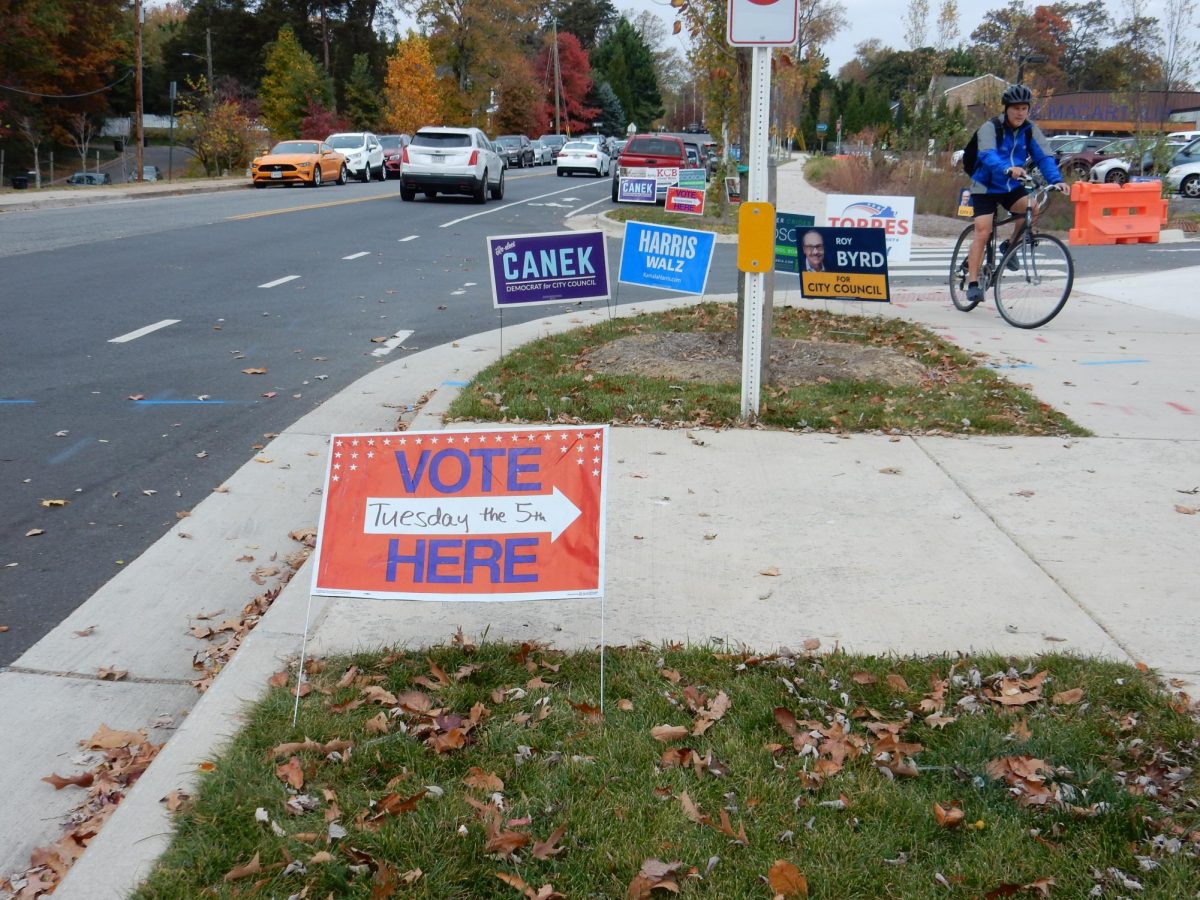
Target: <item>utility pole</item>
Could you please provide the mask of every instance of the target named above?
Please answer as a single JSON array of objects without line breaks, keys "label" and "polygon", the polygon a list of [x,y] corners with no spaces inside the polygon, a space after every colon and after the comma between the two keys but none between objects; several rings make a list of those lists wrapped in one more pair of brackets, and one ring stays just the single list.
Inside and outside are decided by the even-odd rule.
[{"label": "utility pole", "polygon": [[206,28],[206,57],[207,69],[208,89],[210,93],[214,90],[213,80],[213,62],[212,39],[212,28]]},{"label": "utility pole", "polygon": [[134,7],[135,22],[134,26],[136,61],[135,90],[135,131],[136,149],[135,153],[136,169],[136,181],[143,182],[144,138],[143,115],[143,57],[142,34],[144,22],[144,12],[141,0],[135,0]]},{"label": "utility pole", "polygon": [[555,135],[560,134],[560,79],[559,56],[559,47],[557,27],[557,19],[553,18],[554,38],[553,52],[554,68],[555,121]]}]

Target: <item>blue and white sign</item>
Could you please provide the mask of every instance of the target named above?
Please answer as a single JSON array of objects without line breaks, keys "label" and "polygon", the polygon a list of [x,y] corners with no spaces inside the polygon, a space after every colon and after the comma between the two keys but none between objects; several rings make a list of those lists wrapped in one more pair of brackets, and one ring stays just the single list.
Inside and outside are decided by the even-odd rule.
[{"label": "blue and white sign", "polygon": [[619,183],[618,202],[633,202],[656,203],[656,180],[653,176],[648,178],[640,177],[621,177]]},{"label": "blue and white sign", "polygon": [[618,280],[623,283],[640,285],[659,289],[700,295],[704,294],[715,242],[715,233],[629,221],[626,225]]}]

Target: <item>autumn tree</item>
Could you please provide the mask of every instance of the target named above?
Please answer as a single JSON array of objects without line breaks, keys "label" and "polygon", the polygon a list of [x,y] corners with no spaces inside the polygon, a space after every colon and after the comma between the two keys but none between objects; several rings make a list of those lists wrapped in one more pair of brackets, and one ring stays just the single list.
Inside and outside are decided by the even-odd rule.
[{"label": "autumn tree", "polygon": [[1104,87],[1103,83],[1092,84],[1095,66],[1103,50],[1103,41],[1111,29],[1111,20],[1104,5],[1088,2],[1057,3],[1049,7],[1059,16],[1068,23],[1069,27],[1061,39],[1062,50],[1059,63],[1066,80],[1065,87],[1070,90],[1084,90],[1094,87]]},{"label": "autumn tree", "polygon": [[496,96],[498,108],[492,123],[496,134],[511,134],[540,135],[547,130],[548,114],[543,98],[543,85],[535,78],[529,63],[511,66],[500,78]]},{"label": "autumn tree", "polygon": [[279,32],[276,41],[267,46],[265,73],[259,91],[259,99],[262,118],[275,138],[290,137],[299,133],[301,123],[308,111],[310,102],[314,100],[324,107],[332,107],[332,89],[329,79],[320,69],[315,59],[302,48],[290,26],[284,26]]},{"label": "autumn tree", "polygon": [[905,39],[910,49],[915,50],[926,45],[926,38],[929,22],[929,0],[909,0],[905,10],[903,21]]},{"label": "autumn tree", "polygon": [[442,121],[441,86],[437,80],[428,40],[410,30],[406,37],[398,40],[388,61],[384,87],[384,121],[388,130],[394,133],[412,133],[424,125],[436,124]]},{"label": "autumn tree", "polygon": [[207,90],[202,79],[187,82],[188,90],[181,94],[179,118],[179,135],[183,143],[190,147],[207,175],[213,176],[225,171],[236,171],[245,167],[254,155],[258,139],[249,112],[238,99],[225,93]]},{"label": "autumn tree", "polygon": [[344,86],[344,106],[346,117],[354,129],[362,131],[372,131],[378,128],[382,116],[383,100],[371,72],[369,57],[365,54],[356,54],[350,77]]},{"label": "autumn tree", "polygon": [[353,130],[353,125],[349,120],[339,115],[336,110],[326,106],[315,98],[310,98],[299,127],[299,137],[314,140],[323,140],[331,134]]},{"label": "autumn tree", "polygon": [[1165,0],[1162,25],[1164,33],[1158,61],[1162,74],[1162,87],[1164,91],[1186,89],[1200,45],[1192,36],[1195,32],[1197,23],[1197,0]]},{"label": "autumn tree", "polygon": [[[554,44],[553,34],[547,34],[535,65],[535,72],[543,75],[545,86],[543,104],[546,108],[547,128],[557,127],[568,134],[581,133],[589,130],[600,111],[597,104],[589,102],[588,98],[593,85],[589,56],[573,33],[558,31],[558,67],[559,75],[558,96],[559,108],[556,122],[554,106],[555,99],[553,54]],[[623,122],[618,133],[624,133]]]}]

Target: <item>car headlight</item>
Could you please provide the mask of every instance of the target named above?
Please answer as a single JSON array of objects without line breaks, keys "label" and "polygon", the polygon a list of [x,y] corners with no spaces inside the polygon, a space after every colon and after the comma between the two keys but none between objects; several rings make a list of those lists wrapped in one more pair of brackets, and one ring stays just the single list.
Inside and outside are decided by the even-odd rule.
[{"label": "car headlight", "polygon": [[310,160],[305,162],[298,163],[298,168],[311,168],[313,164]]}]

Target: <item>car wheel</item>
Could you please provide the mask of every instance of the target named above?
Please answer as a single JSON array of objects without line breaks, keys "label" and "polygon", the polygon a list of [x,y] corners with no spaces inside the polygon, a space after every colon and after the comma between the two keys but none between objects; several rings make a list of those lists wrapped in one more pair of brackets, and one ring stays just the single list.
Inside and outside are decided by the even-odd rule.
[{"label": "car wheel", "polygon": [[364,168],[360,176],[360,180],[364,183],[369,183],[371,179],[372,172],[369,163],[363,167]]},{"label": "car wheel", "polygon": [[314,174],[310,186],[314,188],[319,188],[322,183],[322,173],[320,165],[318,164],[314,166]]},{"label": "car wheel", "polygon": [[488,173],[486,168],[481,179],[478,183],[473,195],[474,202],[481,204],[485,204],[487,200],[488,180]]},{"label": "car wheel", "polygon": [[406,187],[402,185],[400,189],[400,196],[403,201],[407,202],[415,200],[416,192],[415,188],[410,187]]},{"label": "car wheel", "polygon": [[613,203],[617,203],[619,200],[619,186],[618,179],[614,178],[612,180],[612,189],[611,194]]},{"label": "car wheel", "polygon": [[348,182],[348,171],[344,163],[340,166],[337,180],[337,184],[344,185]]},{"label": "car wheel", "polygon": [[386,165],[380,165],[378,172],[378,177],[380,181],[386,182],[388,175]]},{"label": "car wheel", "polygon": [[1107,183],[1122,185],[1128,181],[1128,174],[1120,169],[1115,169],[1106,174],[1105,180]]},{"label": "car wheel", "polygon": [[491,197],[496,200],[500,200],[504,197],[505,183],[505,178],[504,173],[502,170],[499,181],[496,185],[490,187]]},{"label": "car wheel", "polygon": [[1071,169],[1071,174],[1080,179],[1086,178],[1091,168],[1085,162],[1077,162],[1072,164]]},{"label": "car wheel", "polygon": [[1182,181],[1180,188],[1180,192],[1183,196],[1194,199],[1200,198],[1200,175],[1190,175]]},{"label": "car wheel", "polygon": [[556,176],[561,177],[565,174],[563,170],[559,169],[556,170]]}]

